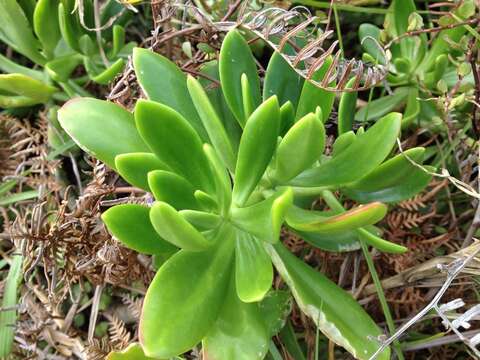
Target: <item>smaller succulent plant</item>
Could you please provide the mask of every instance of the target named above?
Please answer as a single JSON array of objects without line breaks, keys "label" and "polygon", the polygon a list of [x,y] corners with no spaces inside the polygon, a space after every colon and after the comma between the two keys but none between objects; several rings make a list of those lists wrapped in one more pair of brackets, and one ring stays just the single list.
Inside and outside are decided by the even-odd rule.
[{"label": "smaller succulent plant", "polygon": [[[335,140],[331,154],[325,155],[325,123],[332,108],[334,95],[303,81],[278,54],[272,56],[267,69],[262,93],[254,58],[247,43],[238,30],[231,30],[224,39],[219,60],[206,63],[200,72],[218,81],[222,87],[208,87],[204,80],[187,77],[169,60],[148,50],[134,49],[133,62],[138,81],[148,98],[138,100],[132,113],[113,103],[87,98],[70,100],[59,112],[60,123],[70,136],[84,149],[119,173],[126,181],[152,194],[155,200],[152,205],[124,204],[110,208],[103,215],[103,220],[112,234],[130,248],[156,257],[160,266],[146,294],[140,326],[141,345],[146,355],[156,358],[169,358],[187,351],[202,341],[204,355],[210,359],[261,359],[266,355],[270,338],[280,330],[290,309],[288,292],[272,289],[273,265],[285,281],[302,311],[312,318],[326,336],[360,359],[367,359],[379,346],[372,338],[381,334],[380,329],[349,294],[289,252],[279,240],[283,224],[315,246],[336,252],[357,249],[361,240],[384,251],[403,252],[405,248],[382,239],[374,225],[386,214],[387,206],[379,201],[395,202],[415,194],[428,183],[430,177],[408,162],[406,155],[421,162],[423,149],[417,148],[388,159],[400,130],[401,114],[391,113],[367,130],[351,131],[344,120],[345,132]],[[365,204],[346,211],[335,195],[336,191]],[[330,209],[322,211],[310,210],[311,198],[321,196]],[[379,358],[389,359],[389,348]],[[329,63],[316,76],[321,77]]]},{"label": "smaller succulent plant", "polygon": [[[361,25],[358,33],[365,52],[364,57],[373,62],[390,63],[390,71],[387,77],[388,84],[393,89],[393,93],[379,98],[371,102],[351,117],[360,122],[377,119],[395,109],[402,108],[404,113],[402,124],[404,128],[416,123],[433,130],[439,128],[439,121],[441,116],[443,103],[439,106],[431,98],[435,95],[442,95],[454,86],[461,76],[461,86],[464,91],[473,88],[473,77],[468,63],[457,63],[454,59],[465,51],[468,43],[466,26],[458,26],[435,33],[435,37],[430,43],[426,33],[418,33],[411,36],[405,36],[410,32],[422,29],[423,25],[423,18],[418,14],[414,0],[394,0],[390,6],[390,12],[386,17],[383,31],[374,25],[366,23]],[[440,19],[440,26],[451,25],[472,17],[475,13],[474,0],[466,0],[456,10]],[[385,43],[393,40],[387,54],[381,52],[378,44]],[[356,93],[344,94],[346,103],[356,100]],[[460,97],[455,103],[462,103]]]}]

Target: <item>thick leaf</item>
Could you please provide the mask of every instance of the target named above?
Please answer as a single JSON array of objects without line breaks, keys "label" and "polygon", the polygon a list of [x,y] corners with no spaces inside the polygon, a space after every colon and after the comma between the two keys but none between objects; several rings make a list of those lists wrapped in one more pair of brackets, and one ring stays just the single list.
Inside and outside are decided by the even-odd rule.
[{"label": "thick leaf", "polygon": [[326,186],[333,185],[338,186],[352,182],[362,177],[373,170],[387,157],[394,145],[400,131],[401,123],[401,114],[397,113],[391,113],[381,119],[363,134],[357,134],[355,141],[339,154],[331,159],[326,161],[319,166],[304,172],[291,181],[292,184],[299,186]]},{"label": "thick leaf", "polygon": [[[375,339],[382,334],[379,328],[353,297],[323,275],[310,267],[290,253],[281,243],[274,246],[266,245],[267,249],[277,270],[290,288],[295,299],[301,310],[313,320],[323,334],[331,340],[348,351],[355,357],[362,360],[368,359],[377,349],[379,344]],[[388,347],[377,359],[384,360],[390,359],[390,351]]]},{"label": "thick leaf", "polygon": [[113,57],[117,56],[117,55],[125,45],[125,28],[119,25],[114,25],[112,29],[113,40],[112,41],[112,50],[110,56]]},{"label": "thick leaf", "polygon": [[22,74],[0,74],[0,89],[11,94],[28,98],[32,100],[35,104],[47,102],[56,91],[58,91],[55,87],[48,85],[43,82]]},{"label": "thick leaf", "polygon": [[236,167],[233,194],[233,201],[238,206],[243,206],[258,183],[271,160],[276,147],[279,128],[280,118],[278,99],[274,96],[267,100],[257,108],[247,121],[241,140],[239,150]]},{"label": "thick leaf", "polygon": [[207,334],[216,320],[224,302],[226,293],[231,276],[233,248],[234,244],[232,227],[221,227],[214,240],[217,245],[204,252],[194,252],[183,250],[172,256],[159,270],[149,287],[145,298],[140,325],[140,340],[146,355],[158,358],[169,358],[180,354],[190,349],[202,340]]},{"label": "thick leaf", "polygon": [[202,209],[206,211],[217,212],[218,208],[218,204],[214,196],[210,196],[210,195],[200,190],[196,190],[193,195],[200,205]]},{"label": "thick leaf", "polygon": [[30,23],[17,0],[2,0],[0,3],[0,22],[1,26],[0,31],[0,38],[15,50],[24,55],[34,62],[41,65],[45,64],[45,59],[39,51],[40,45],[39,41],[36,39],[30,25]]},{"label": "thick leaf", "polygon": [[234,170],[236,159],[234,150],[224,127],[201,84],[196,79],[191,76],[187,77],[187,86],[194,104],[212,143],[214,147],[226,166],[232,171]]},{"label": "thick leaf", "polygon": [[174,171],[186,178],[197,189],[204,190],[211,193],[213,189],[212,177],[208,161],[202,149],[202,142],[192,126],[178,113],[169,107],[155,102],[143,100],[138,100],[135,109],[135,119],[138,130],[142,137],[159,159],[167,165]]},{"label": "thick leaf", "polygon": [[341,232],[330,233],[303,232],[293,229],[292,230],[308,243],[320,249],[332,252],[347,252],[356,250],[360,249],[360,245],[357,233],[353,230]]},{"label": "thick leaf", "polygon": [[69,78],[71,74],[75,69],[83,60],[83,56],[77,53],[65,56],[58,57],[46,63],[45,68],[49,75],[56,81],[62,82],[66,82]]},{"label": "thick leaf", "polygon": [[191,210],[181,210],[179,213],[190,223],[194,226],[201,231],[211,230],[218,227],[222,221],[221,217],[213,213],[201,211]]},{"label": "thick leaf", "polygon": [[106,360],[154,360],[154,358],[148,357],[145,355],[139,343],[131,343],[127,348],[122,351],[117,351],[111,352],[107,355]]},{"label": "thick leaf", "polygon": [[122,72],[126,64],[124,60],[122,59],[117,59],[115,62],[101,72],[92,77],[92,80],[97,83],[102,85],[106,85],[110,83],[120,72]]},{"label": "thick leaf", "polygon": [[332,159],[340,154],[351,145],[354,143],[356,138],[356,134],[352,131],[347,131],[349,132],[344,133],[337,137],[333,145],[332,150]]},{"label": "thick leaf", "polygon": [[355,115],[355,120],[360,122],[372,120],[377,119],[394,110],[403,102],[404,102],[408,95],[409,89],[408,87],[404,87],[400,88],[397,88],[394,94],[381,97],[368,103],[363,107],[359,109]]},{"label": "thick leaf", "polygon": [[381,50],[380,37],[381,30],[377,26],[367,23],[365,23],[360,25],[358,32],[358,35],[363,49],[377,61],[382,64],[386,64],[386,60]]},{"label": "thick leaf", "polygon": [[[0,70],[5,73],[15,73],[22,74],[40,81],[44,80],[45,77],[43,73],[37,70],[34,70],[28,67],[20,65],[1,54],[0,55]],[[1,31],[0,33],[0,40],[1,38]]]},{"label": "thick leaf", "polygon": [[407,98],[406,109],[405,107],[404,115],[402,121],[402,129],[408,128],[417,118],[420,112],[420,100],[418,99],[419,95],[419,91],[417,87],[413,87],[415,88],[411,88]]},{"label": "thick leaf", "polygon": [[183,249],[191,251],[201,251],[206,249],[212,245],[212,242],[206,238],[197,230],[176,210],[170,205],[164,202],[156,202],[152,207],[150,211],[150,220],[154,228],[160,236],[169,242]]},{"label": "thick leaf", "polygon": [[[198,79],[207,93],[209,99],[216,111],[225,128],[236,155],[240,139],[242,132],[242,128],[231,111],[226,101],[221,87],[202,77]],[[199,68],[202,73],[219,82],[220,82],[219,67],[217,61],[210,61]]]},{"label": "thick leaf", "polygon": [[61,36],[58,20],[58,0],[39,0],[36,5],[33,17],[33,24],[35,33],[42,44],[45,52],[48,58],[52,58],[55,49]]},{"label": "thick leaf", "polygon": [[248,80],[252,104],[255,109],[261,102],[260,83],[254,58],[247,43],[238,30],[233,29],[227,33],[221,47],[219,65],[220,78],[223,92],[228,105],[242,127],[244,127],[249,115],[245,114],[243,105],[245,100],[242,95],[242,89],[241,80],[242,74],[245,74]]},{"label": "thick leaf", "polygon": [[[302,90],[297,107],[296,118],[297,120],[309,113],[314,113],[319,106],[322,112],[322,122],[326,123],[332,110],[335,97],[335,93],[333,92],[327,91],[320,88],[309,81],[305,81]],[[328,57],[322,66],[315,73],[311,79],[321,82],[332,62],[332,57]]]},{"label": "thick leaf", "polygon": [[[355,233],[359,236],[360,239],[366,242],[382,251],[394,253],[402,253],[408,250],[405,247],[392,243],[381,238],[375,235],[375,228],[371,229],[365,227],[355,229]],[[321,194],[323,198],[331,209],[338,214],[344,214],[348,213],[343,207],[343,206],[337,199],[330,191],[325,191]]]},{"label": "thick leaf", "polygon": [[135,204],[122,204],[110,208],[102,214],[102,219],[111,233],[123,244],[127,247],[141,253],[148,254],[170,253],[175,251],[175,247],[161,238],[154,229],[150,221],[150,209],[144,206]]},{"label": "thick leaf", "polygon": [[215,179],[215,183],[217,200],[219,207],[225,215],[229,211],[231,203],[232,195],[231,179],[226,169],[218,156],[212,146],[208,144],[204,144],[203,148],[204,152],[208,159],[212,169],[213,175]]},{"label": "thick leaf", "polygon": [[121,154],[139,152],[149,152],[149,149],[140,136],[136,129],[133,115],[122,107],[113,103],[90,98],[79,98],[68,101],[59,111],[58,114],[59,121],[62,127],[79,146],[93,156],[102,161],[115,170],[115,157]]},{"label": "thick leaf", "polygon": [[151,192],[148,182],[148,173],[154,170],[168,170],[168,166],[163,163],[152,153],[130,153],[126,154],[122,154],[115,157],[115,164],[117,171],[125,180],[131,184],[147,191]]},{"label": "thick leaf", "polygon": [[270,59],[265,75],[265,80],[263,90],[263,99],[265,100],[274,95],[276,95],[281,105],[285,104],[286,102],[290,101],[294,108],[296,108],[304,81],[302,77],[294,70],[278,52],[274,52]]},{"label": "thick leaf", "polygon": [[295,123],[286,134],[277,148],[275,169],[272,176],[279,182],[283,183],[291,179],[299,174],[304,170],[312,166],[320,157],[323,152],[325,144],[325,130],[321,119],[315,114],[311,113],[306,115]]},{"label": "thick leaf", "polygon": [[75,16],[72,16],[69,9],[62,3],[59,3],[58,8],[58,17],[59,25],[61,33],[63,39],[70,48],[82,54],[79,41],[83,34]]},{"label": "thick leaf", "polygon": [[409,250],[405,247],[391,242],[383,239],[362,228],[355,230],[361,240],[365,241],[368,244],[383,252],[395,254],[400,254],[404,253]]},{"label": "thick leaf", "polygon": [[288,225],[297,230],[307,232],[341,232],[376,223],[382,219],[387,214],[387,208],[383,203],[376,202],[366,205],[357,207],[339,215],[328,217],[322,216],[320,212],[307,210],[292,206],[287,214],[287,221]]},{"label": "thick leaf", "polygon": [[[341,135],[347,132],[352,130],[353,126],[355,112],[358,92],[354,91],[355,92],[343,92],[340,98],[338,109],[338,134]],[[356,80],[354,76],[347,84],[345,88],[351,88]]]},{"label": "thick leaf", "polygon": [[[264,358],[268,350],[268,345],[271,336],[268,331],[265,323],[262,318],[258,304],[251,304],[242,302],[237,296],[235,289],[235,284],[232,280],[224,300],[220,314],[218,319],[203,341],[203,358],[206,360],[223,360],[227,359],[244,360],[260,360]],[[271,263],[267,254],[265,254],[269,263],[271,268]]]},{"label": "thick leaf", "polygon": [[133,49],[133,62],[135,71],[139,84],[150,100],[156,101],[168,106],[182,115],[193,127],[203,140],[208,139],[206,132],[196,111],[189,94],[187,87],[186,76],[175,64],[166,58],[149,50],[138,48]]},{"label": "thick leaf", "polygon": [[279,135],[283,137],[284,135],[290,128],[294,123],[295,121],[295,109],[293,105],[289,100],[288,102],[284,103],[280,108],[280,130]]},{"label": "thick leaf", "polygon": [[[393,12],[392,20],[393,19],[396,31],[396,35],[399,36],[407,32],[407,30],[409,23],[409,18],[412,13],[416,12],[415,4],[413,0],[394,0],[391,5]],[[415,48],[415,37],[407,37],[400,40],[400,47],[402,55],[407,58],[414,60]]]},{"label": "thick leaf", "polygon": [[236,230],[235,273],[236,295],[244,302],[250,303],[262,300],[271,287],[273,279],[273,268],[269,257],[262,245],[262,241],[247,233],[240,230]]},{"label": "thick leaf", "polygon": [[148,184],[156,200],[166,202],[178,210],[189,209],[199,209],[200,207],[194,196],[195,188],[186,179],[172,172],[161,170],[156,170],[148,173]]},{"label": "thick leaf", "polygon": [[406,151],[385,162],[369,174],[357,181],[347,186],[343,191],[346,195],[355,200],[363,203],[372,201],[391,202],[396,202],[405,200],[416,194],[428,185],[431,179],[430,175],[412,164],[408,159],[409,157],[413,162],[422,163],[425,148],[414,148]]},{"label": "thick leaf", "polygon": [[293,201],[293,192],[290,187],[272,196],[267,199],[253,205],[247,207],[239,208],[235,207],[231,209],[231,221],[238,227],[264,241],[272,243],[278,242],[281,228],[286,214]]},{"label": "thick leaf", "polygon": [[292,309],[292,300],[290,292],[287,290],[272,290],[266,294],[262,301],[258,303],[265,323],[270,336],[274,336],[283,328]]}]

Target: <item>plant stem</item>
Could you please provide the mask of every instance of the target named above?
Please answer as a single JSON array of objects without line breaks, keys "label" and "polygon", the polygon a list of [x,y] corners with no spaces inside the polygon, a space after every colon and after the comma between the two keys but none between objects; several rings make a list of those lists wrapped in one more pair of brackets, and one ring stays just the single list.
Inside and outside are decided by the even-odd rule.
[{"label": "plant stem", "polygon": [[[361,247],[375,286],[378,297],[383,311],[390,334],[394,334],[396,330],[392,316],[387,302],[385,296],[378,274],[375,268],[373,260],[367,245],[364,241],[360,239]],[[393,344],[394,349],[397,355],[398,359],[402,360],[404,359],[403,354],[401,350],[400,344],[397,339]]]},{"label": "plant stem", "polygon": [[333,4],[333,10],[335,18],[336,29],[337,33],[337,37],[339,42],[339,46],[341,50],[343,56],[345,56],[341,31],[340,22],[337,9],[337,4]]}]

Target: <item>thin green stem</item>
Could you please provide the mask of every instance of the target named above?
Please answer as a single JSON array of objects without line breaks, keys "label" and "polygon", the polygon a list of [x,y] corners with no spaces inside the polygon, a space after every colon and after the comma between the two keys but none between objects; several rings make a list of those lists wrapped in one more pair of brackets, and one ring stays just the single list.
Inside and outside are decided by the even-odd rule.
[{"label": "thin green stem", "polygon": [[343,42],[340,24],[340,20],[338,14],[337,8],[337,4],[333,4],[333,9],[335,20],[337,35],[338,40],[339,42],[339,46],[341,50],[343,56],[345,56],[344,48],[343,46]]},{"label": "thin green stem", "polygon": [[[373,260],[367,245],[364,241],[360,239],[361,247],[369,270],[373,280],[380,303],[383,311],[390,334],[394,334],[396,330],[392,316],[387,302],[385,296],[378,274],[375,268]],[[403,354],[401,350],[400,344],[397,339],[393,344],[394,349],[397,355],[398,359],[403,360],[404,358]]]}]

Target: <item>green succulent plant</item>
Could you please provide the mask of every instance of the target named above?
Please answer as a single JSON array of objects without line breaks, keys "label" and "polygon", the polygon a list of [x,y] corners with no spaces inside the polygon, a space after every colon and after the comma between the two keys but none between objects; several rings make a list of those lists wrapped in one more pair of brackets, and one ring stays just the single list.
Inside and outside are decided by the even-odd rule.
[{"label": "green succulent plant", "polygon": [[[443,103],[437,104],[431,97],[444,94],[456,84],[460,76],[462,76],[461,87],[464,92],[473,87],[473,78],[469,64],[461,62],[457,63],[454,59],[466,51],[461,48],[467,47],[468,41],[466,34],[468,26],[459,26],[432,33],[435,37],[429,40],[427,33],[420,32],[414,35],[405,35],[410,32],[423,28],[423,18],[418,14],[414,0],[396,0],[391,2],[383,30],[372,24],[365,23],[360,26],[358,34],[365,52],[364,57],[373,62],[377,62],[389,66],[389,73],[387,77],[387,84],[394,90],[390,94],[378,98],[359,110],[355,115],[351,114],[351,120],[362,122],[377,119],[395,109],[403,109],[403,117],[402,124],[404,128],[417,124],[433,130],[442,128],[439,121],[441,117]],[[440,25],[447,25],[461,22],[475,15],[475,6],[473,0],[467,0],[453,12],[440,19]],[[381,43],[385,44],[393,40],[388,61],[379,47]],[[356,100],[356,93],[344,94],[346,107]],[[455,103],[462,103],[460,98]],[[456,48],[451,44],[458,44]]]},{"label": "green succulent plant", "polygon": [[[73,97],[82,96],[91,96],[85,88],[91,81],[103,85],[107,84],[123,71],[128,56],[135,45],[133,42],[125,44],[125,32],[124,27],[130,16],[128,12],[124,12],[124,6],[113,0],[107,2],[102,8],[99,15],[102,27],[115,19],[115,24],[100,31],[100,44],[93,29],[97,27],[94,19],[93,0],[82,1],[82,9],[74,11],[76,4],[75,0],[34,0],[28,1],[0,0],[0,41],[28,59],[36,66],[20,65],[21,61],[15,62],[0,53],[0,95],[0,106],[14,113],[20,109],[40,104],[48,106],[49,132],[49,142],[51,147],[62,152],[68,144],[72,145],[59,126],[57,119],[55,102],[63,102]],[[80,67],[82,71],[76,71]]]},{"label": "green succulent plant", "polygon": [[[301,310],[312,319],[325,335],[359,359],[368,359],[379,345],[375,340],[382,331],[350,295],[327,278],[296,257],[279,240],[283,224],[313,245],[326,250],[343,251],[358,249],[361,241],[388,252],[405,252],[405,248],[382,239],[374,224],[383,218],[387,210],[385,203],[400,201],[413,195],[425,187],[431,177],[411,164],[407,157],[422,162],[423,148],[411,149],[400,155],[390,156],[401,128],[401,114],[388,114],[367,130],[345,131],[335,141],[330,152],[325,154],[325,128],[335,96],[302,80],[277,53],[272,56],[268,65],[262,89],[253,54],[239,30],[231,30],[224,39],[218,60],[207,63],[199,70],[206,78],[187,77],[174,63],[152,51],[136,48],[133,53],[133,64],[138,81],[147,99],[138,99],[133,113],[113,103],[89,98],[72,99],[58,112],[61,125],[80,147],[107,164],[131,184],[153,194],[154,202],[146,205],[130,204],[113,206],[102,215],[110,232],[127,247],[156,257],[160,266],[146,294],[140,325],[140,342],[146,356],[163,359],[179,355],[202,341],[204,354],[210,359],[262,359],[268,351],[270,338],[281,329],[290,310],[290,299],[286,291],[272,290],[273,266],[282,276]],[[311,200],[320,196],[328,205],[328,210],[310,210]],[[344,196],[364,204],[347,211],[341,206]],[[390,352],[387,348],[379,358],[388,360]],[[320,79],[328,66],[328,61],[317,75]]]}]

